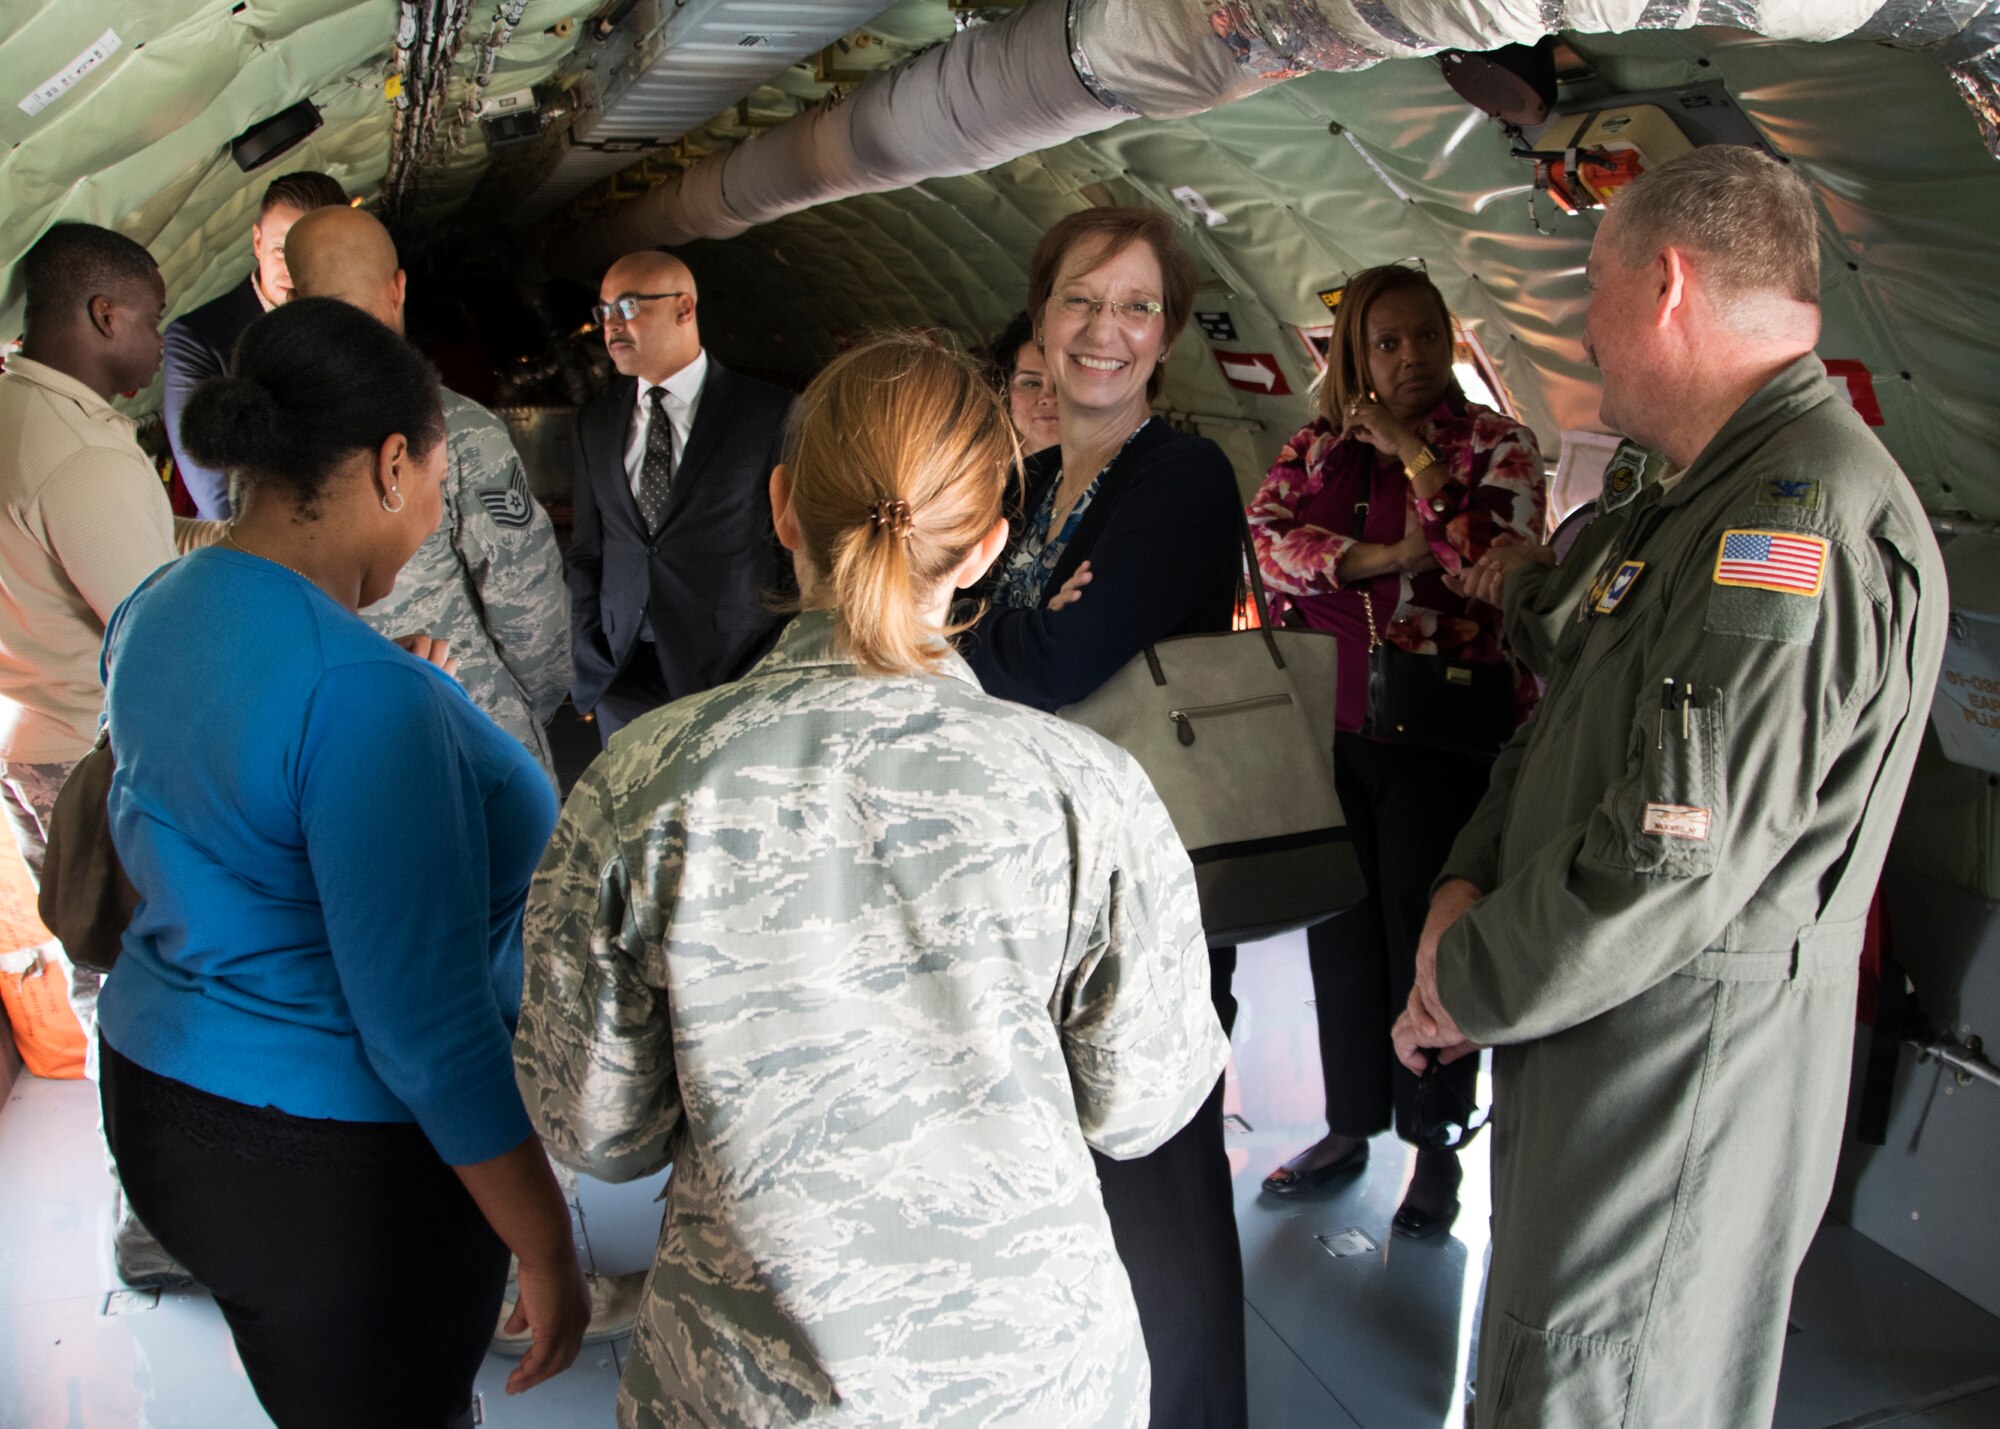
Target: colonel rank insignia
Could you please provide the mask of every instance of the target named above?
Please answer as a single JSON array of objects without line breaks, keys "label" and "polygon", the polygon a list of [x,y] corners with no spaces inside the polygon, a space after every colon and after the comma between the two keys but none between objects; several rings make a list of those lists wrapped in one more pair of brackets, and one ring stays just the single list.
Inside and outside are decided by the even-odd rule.
[{"label": "colonel rank insignia", "polygon": [[1817,510],[1820,502],[1821,482],[1816,478],[1768,478],[1760,483],[1756,501],[1758,505],[1809,511]]}]

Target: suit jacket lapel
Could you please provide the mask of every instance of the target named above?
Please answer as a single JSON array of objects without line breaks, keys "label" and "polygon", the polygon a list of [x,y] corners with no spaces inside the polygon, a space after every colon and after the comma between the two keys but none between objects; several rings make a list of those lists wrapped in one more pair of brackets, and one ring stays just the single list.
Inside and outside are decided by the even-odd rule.
[{"label": "suit jacket lapel", "polygon": [[637,382],[624,377],[613,390],[613,400],[600,405],[595,429],[591,435],[594,448],[591,465],[594,472],[602,473],[602,480],[610,489],[599,488],[599,508],[602,512],[609,505],[616,505],[645,536],[644,523],[631,489],[630,479],[625,464],[625,450],[637,395]]},{"label": "suit jacket lapel", "polygon": [[691,490],[730,421],[734,377],[712,359],[697,404],[694,422],[685,448],[676,461],[673,487],[663,526],[670,523],[689,498]]}]

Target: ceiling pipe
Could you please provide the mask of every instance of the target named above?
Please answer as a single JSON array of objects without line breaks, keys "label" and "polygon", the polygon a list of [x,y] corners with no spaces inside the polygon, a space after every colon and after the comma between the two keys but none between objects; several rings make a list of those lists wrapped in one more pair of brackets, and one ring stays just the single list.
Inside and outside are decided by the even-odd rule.
[{"label": "ceiling pipe", "polygon": [[690,169],[677,179],[554,235],[547,256],[555,268],[594,274],[625,253],[703,238],[728,238],[792,212],[864,193],[893,191],[933,178],[977,172],[1137,117],[1164,119],[1195,115],[1307,72],[1360,70],[1385,60],[1532,42],[1556,30],[1606,33],[1725,24],[1780,39],[1819,41],[1849,36],[1933,51],[1946,63],[1994,152],[2000,155],[2000,0],[1515,0],[1093,0],[1032,0],[1001,21],[968,30],[869,80],[845,100],[832,100]]}]

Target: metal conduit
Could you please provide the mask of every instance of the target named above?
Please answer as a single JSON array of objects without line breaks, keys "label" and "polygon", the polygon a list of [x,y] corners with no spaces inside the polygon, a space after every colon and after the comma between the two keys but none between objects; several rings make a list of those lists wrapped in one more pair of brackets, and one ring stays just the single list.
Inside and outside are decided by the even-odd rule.
[{"label": "metal conduit", "polygon": [[1034,0],[1002,21],[967,31],[868,81],[844,102],[822,104],[639,198],[555,234],[547,255],[556,268],[593,273],[628,251],[704,238],[727,238],[791,212],[863,193],[893,191],[931,178],[977,172],[1138,116],[1168,118],[1196,114],[1308,71],[1364,69],[1384,59],[1528,43],[1559,29],[1604,33],[1726,24],[1782,39],[1825,40],[1849,35],[1933,51],[1946,63],[1993,150],[2000,155],[2000,0],[1552,0],[1496,7],[1487,0],[1228,0]]}]

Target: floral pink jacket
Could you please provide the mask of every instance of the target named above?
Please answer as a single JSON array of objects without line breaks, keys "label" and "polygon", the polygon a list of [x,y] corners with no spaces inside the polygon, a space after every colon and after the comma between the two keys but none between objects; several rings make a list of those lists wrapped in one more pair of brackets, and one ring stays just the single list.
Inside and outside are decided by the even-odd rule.
[{"label": "floral pink jacket", "polygon": [[[1448,469],[1448,481],[1433,501],[1418,501],[1395,458],[1365,448],[1362,460],[1338,459],[1338,432],[1322,417],[1296,435],[1280,453],[1247,512],[1257,555],[1277,619],[1295,606],[1308,626],[1341,636],[1339,728],[1358,729],[1366,710],[1367,639],[1362,600],[1367,597],[1383,639],[1411,652],[1485,663],[1504,662],[1501,610],[1454,594],[1442,577],[1474,563],[1496,542],[1541,539],[1547,484],[1533,432],[1490,408],[1448,399],[1414,427]],[[1342,554],[1360,539],[1389,544],[1402,538],[1412,517],[1422,526],[1440,569],[1416,574],[1379,576],[1352,588],[1340,585],[1335,570]],[[1524,721],[1539,695],[1539,683],[1523,669],[1516,673],[1516,708]]]}]

